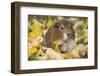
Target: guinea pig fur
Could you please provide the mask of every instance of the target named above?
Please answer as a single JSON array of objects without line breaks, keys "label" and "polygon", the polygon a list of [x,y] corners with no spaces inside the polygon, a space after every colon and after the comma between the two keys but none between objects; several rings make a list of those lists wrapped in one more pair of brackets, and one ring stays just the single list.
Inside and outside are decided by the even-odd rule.
[{"label": "guinea pig fur", "polygon": [[58,39],[63,40],[64,43],[62,44],[60,50],[61,48],[61,52],[67,52],[71,50],[75,45],[75,40],[74,42],[75,36],[75,32],[73,28],[73,24],[74,25],[72,21],[63,19],[64,20],[60,20],[54,23],[48,30],[45,35],[44,40],[44,46],[48,47],[49,48],[55,47],[54,46],[53,42],[56,40],[60,40]]}]

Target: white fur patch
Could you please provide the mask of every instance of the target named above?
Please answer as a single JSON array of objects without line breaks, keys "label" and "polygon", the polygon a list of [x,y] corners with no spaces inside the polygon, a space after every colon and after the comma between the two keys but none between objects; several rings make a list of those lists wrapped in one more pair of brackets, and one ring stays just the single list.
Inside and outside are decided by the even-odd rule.
[{"label": "white fur patch", "polygon": [[67,33],[62,34],[64,35],[64,40],[68,39],[67,35],[65,34]]}]

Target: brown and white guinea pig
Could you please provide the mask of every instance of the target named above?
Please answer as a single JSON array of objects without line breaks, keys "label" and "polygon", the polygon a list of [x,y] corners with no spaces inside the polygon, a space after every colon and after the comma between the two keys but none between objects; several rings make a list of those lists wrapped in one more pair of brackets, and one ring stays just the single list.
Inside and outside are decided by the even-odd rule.
[{"label": "brown and white guinea pig", "polygon": [[[60,48],[61,50],[61,52],[67,52],[71,50],[71,48],[73,48],[72,44],[74,43],[75,45],[75,40],[74,42],[75,37],[75,33],[73,28],[74,22],[73,21],[62,19],[64,20],[60,20],[54,23],[54,25],[49,28],[45,35],[44,40],[44,45],[49,48],[55,47],[54,46],[53,42],[56,40],[60,40],[58,39],[63,40],[63,43]],[[72,46],[69,46],[70,45]]]}]

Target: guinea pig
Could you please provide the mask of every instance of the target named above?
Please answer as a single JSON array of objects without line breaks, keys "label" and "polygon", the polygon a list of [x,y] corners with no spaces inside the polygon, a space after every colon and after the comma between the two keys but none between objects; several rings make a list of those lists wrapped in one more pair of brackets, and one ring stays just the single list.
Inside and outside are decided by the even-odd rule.
[{"label": "guinea pig", "polygon": [[[44,45],[49,48],[51,48],[55,45],[52,43],[56,40],[60,40],[58,39],[63,40],[64,43],[63,43],[61,47],[61,51],[64,52],[68,51],[69,50],[68,45],[69,47],[69,41],[71,41],[71,42],[74,41],[75,37],[75,32],[73,28],[73,24],[74,25],[72,21],[63,19],[64,20],[60,20],[56,22],[49,28],[44,37]],[[71,44],[72,43],[70,43],[70,44]],[[65,51],[65,50],[66,50],[67,51]]]}]

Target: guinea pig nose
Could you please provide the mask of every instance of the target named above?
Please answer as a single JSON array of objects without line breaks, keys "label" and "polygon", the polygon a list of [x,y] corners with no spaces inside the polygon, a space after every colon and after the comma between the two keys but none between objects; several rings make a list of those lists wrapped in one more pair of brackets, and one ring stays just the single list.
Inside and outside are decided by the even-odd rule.
[{"label": "guinea pig nose", "polygon": [[65,28],[61,27],[62,30]]},{"label": "guinea pig nose", "polygon": [[69,36],[70,36],[70,34],[66,34]]}]

